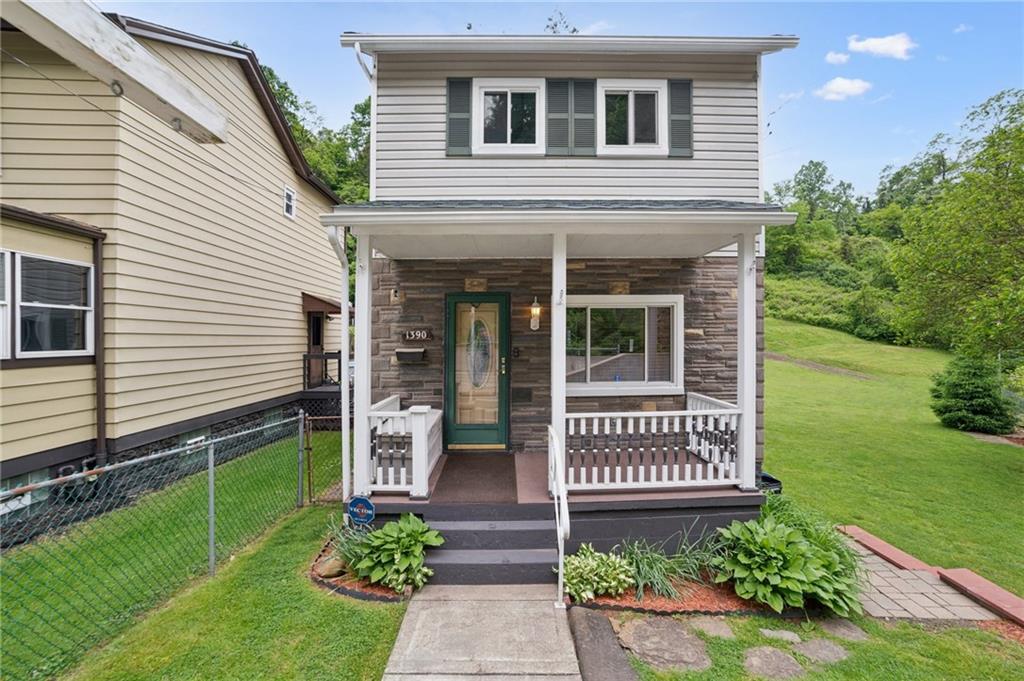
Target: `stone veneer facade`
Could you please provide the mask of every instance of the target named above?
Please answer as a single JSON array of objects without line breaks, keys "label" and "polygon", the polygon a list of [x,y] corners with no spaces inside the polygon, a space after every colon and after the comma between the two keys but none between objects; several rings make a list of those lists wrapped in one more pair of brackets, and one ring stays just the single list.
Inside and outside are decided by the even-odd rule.
[{"label": "stone veneer facade", "polygon": [[[398,393],[404,407],[415,404],[443,408],[445,294],[464,291],[466,278],[485,279],[488,292],[510,292],[511,309],[510,404],[510,450],[546,449],[546,427],[550,418],[550,303],[551,261],[542,259],[430,260],[396,260],[373,258],[372,337],[371,385],[373,402]],[[568,260],[568,295],[609,294],[609,287],[628,282],[630,294],[682,294],[684,298],[684,385],[687,390],[731,401],[736,399],[736,260],[730,256],[686,259],[638,259]],[[685,409],[684,397],[569,397],[567,412],[641,410],[641,402],[656,402],[659,409]],[[757,460],[763,459],[763,263],[759,257],[757,283]],[[416,364],[397,364],[394,351],[399,346],[425,347],[424,362]],[[405,329],[431,328],[433,341],[410,343],[401,339]],[[537,331],[530,330],[530,307],[535,295],[542,305],[541,328]],[[392,303],[392,290],[399,294]]]}]

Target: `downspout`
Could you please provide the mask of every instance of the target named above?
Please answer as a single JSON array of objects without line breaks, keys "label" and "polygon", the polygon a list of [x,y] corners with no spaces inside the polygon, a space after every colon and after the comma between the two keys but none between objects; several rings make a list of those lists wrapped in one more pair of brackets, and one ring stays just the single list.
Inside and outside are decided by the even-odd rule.
[{"label": "downspout", "polygon": [[349,300],[349,272],[346,245],[346,231],[341,227],[335,226],[328,229],[328,237],[341,266],[341,291],[340,308],[343,326],[340,351],[343,369],[339,377],[340,395],[342,478],[342,496],[343,502],[348,500],[352,489],[350,416],[350,383],[352,379],[349,370],[350,346],[350,335],[349,331],[351,307]]},{"label": "downspout", "polygon": [[105,331],[103,273],[103,237],[93,238],[94,293],[94,345],[96,409],[96,437],[95,446],[96,466],[101,467],[107,464],[106,429],[105,351]]}]

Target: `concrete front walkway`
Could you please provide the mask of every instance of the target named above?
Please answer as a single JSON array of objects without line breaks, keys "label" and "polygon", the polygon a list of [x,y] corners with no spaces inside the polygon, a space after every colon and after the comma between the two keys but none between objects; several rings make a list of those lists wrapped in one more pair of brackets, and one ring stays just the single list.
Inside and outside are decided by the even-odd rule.
[{"label": "concrete front walkway", "polygon": [[410,681],[415,678],[433,681],[453,681],[486,676],[524,681],[577,681],[581,678],[565,610],[555,608],[555,585],[505,585],[501,586],[427,586],[411,599],[384,674],[384,681]]}]

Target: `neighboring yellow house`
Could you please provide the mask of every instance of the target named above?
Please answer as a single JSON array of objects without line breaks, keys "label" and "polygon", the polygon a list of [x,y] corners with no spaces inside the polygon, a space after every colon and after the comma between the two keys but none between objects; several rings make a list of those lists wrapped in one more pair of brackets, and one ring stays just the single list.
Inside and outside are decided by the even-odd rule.
[{"label": "neighboring yellow house", "polygon": [[[200,144],[22,32],[4,23],[0,98],[2,209],[0,312],[0,474],[6,486],[55,473],[61,469],[168,444],[197,431],[237,425],[303,399],[305,353],[336,349],[341,325],[332,302],[342,273],[317,217],[340,202],[308,168],[250,50],[111,14],[110,20],[223,110],[229,125],[222,143]],[[312,370],[322,381],[325,362],[318,360]]]}]

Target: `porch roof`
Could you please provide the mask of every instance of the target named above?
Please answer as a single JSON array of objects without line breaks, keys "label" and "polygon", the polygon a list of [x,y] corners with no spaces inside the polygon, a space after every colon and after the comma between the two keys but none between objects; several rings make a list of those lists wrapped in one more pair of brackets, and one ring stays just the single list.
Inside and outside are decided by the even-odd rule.
[{"label": "porch roof", "polygon": [[372,201],[367,203],[335,206],[334,212],[320,216],[324,225],[348,227],[356,236],[373,236],[373,248],[396,259],[551,257],[551,234],[566,233],[569,258],[642,257],[696,257],[732,244],[740,234],[759,231],[763,225],[793,225],[797,214],[783,211],[779,206],[764,203],[714,200],[609,200],[575,199],[532,200],[513,199],[473,200],[445,200]]}]

